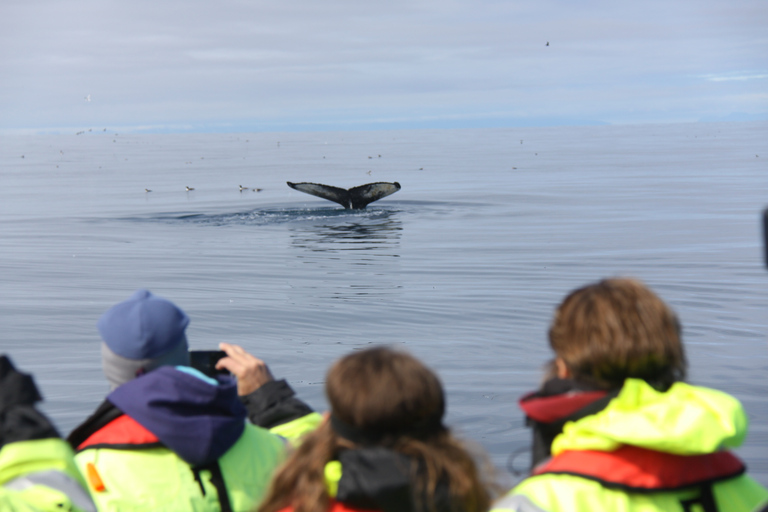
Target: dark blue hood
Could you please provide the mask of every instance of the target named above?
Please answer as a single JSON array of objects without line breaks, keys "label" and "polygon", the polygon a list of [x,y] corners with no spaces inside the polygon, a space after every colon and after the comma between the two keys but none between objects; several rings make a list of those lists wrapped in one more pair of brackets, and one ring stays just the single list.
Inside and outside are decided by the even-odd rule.
[{"label": "dark blue hood", "polygon": [[107,396],[107,400],[155,435],[166,446],[191,465],[200,465],[215,461],[227,451],[239,438],[245,428],[246,410],[238,398],[236,381],[229,377],[219,377],[217,387],[191,374],[172,367],[164,366],[120,386]]}]

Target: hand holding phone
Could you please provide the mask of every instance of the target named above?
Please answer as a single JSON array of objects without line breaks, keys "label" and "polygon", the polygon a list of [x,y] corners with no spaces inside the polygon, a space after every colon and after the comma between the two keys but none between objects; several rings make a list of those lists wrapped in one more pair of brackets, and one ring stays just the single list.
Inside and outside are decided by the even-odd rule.
[{"label": "hand holding phone", "polygon": [[238,395],[243,396],[248,395],[268,382],[273,381],[274,378],[267,364],[262,360],[252,355],[236,344],[220,343],[219,347],[226,352],[227,357],[221,360],[218,364],[221,367],[225,367],[237,378],[238,388]]}]

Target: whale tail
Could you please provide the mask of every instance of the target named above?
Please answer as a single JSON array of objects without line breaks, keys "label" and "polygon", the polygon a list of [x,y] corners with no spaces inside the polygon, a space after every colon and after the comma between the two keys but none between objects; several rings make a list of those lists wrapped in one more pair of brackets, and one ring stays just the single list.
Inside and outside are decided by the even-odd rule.
[{"label": "whale tail", "polygon": [[397,192],[401,187],[399,183],[379,182],[362,185],[348,189],[321,184],[311,183],[297,183],[287,182],[288,186],[292,188],[308,194],[313,195],[341,204],[346,209],[363,209],[369,204],[382,198]]}]

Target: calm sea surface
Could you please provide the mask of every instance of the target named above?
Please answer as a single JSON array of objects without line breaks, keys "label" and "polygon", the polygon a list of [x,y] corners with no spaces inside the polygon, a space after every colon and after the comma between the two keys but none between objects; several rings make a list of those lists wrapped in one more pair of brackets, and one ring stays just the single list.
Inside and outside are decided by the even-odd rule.
[{"label": "calm sea surface", "polygon": [[[768,483],[768,271],[763,264],[759,213],[768,203],[768,122],[613,127],[215,135],[123,135],[101,129],[70,136],[2,136],[0,147],[0,351],[10,354],[20,369],[34,373],[46,400],[44,408],[65,435],[95,408],[108,390],[101,370],[96,320],[109,307],[142,286],[174,301],[192,317],[188,335],[193,349],[214,348],[219,341],[236,342],[268,362],[276,376],[287,378],[305,400],[320,410],[325,407],[322,389],[326,367],[343,353],[377,344],[394,344],[411,351],[440,373],[449,395],[448,422],[462,435],[484,445],[497,468],[506,468],[510,454],[528,445],[529,435],[515,401],[538,384],[542,365],[550,356],[545,336],[554,307],[573,288],[606,276],[635,276],[645,281],[679,312],[691,367],[690,382],[729,391],[743,401],[751,420],[750,436],[739,452],[760,482]],[[347,187],[375,181],[399,181],[403,190],[360,211],[344,211],[340,206],[287,188],[285,181],[309,181]],[[240,185],[263,190],[239,191]]]}]

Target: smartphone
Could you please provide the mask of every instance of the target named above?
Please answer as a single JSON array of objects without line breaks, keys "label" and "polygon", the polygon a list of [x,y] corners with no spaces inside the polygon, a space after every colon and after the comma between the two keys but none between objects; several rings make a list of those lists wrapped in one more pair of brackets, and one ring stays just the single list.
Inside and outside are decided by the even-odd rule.
[{"label": "smartphone", "polygon": [[190,356],[190,365],[194,368],[209,376],[223,375],[227,375],[231,374],[228,370],[224,369],[219,370],[215,368],[216,363],[222,358],[227,356],[226,352],[219,350],[192,350],[189,352]]}]

